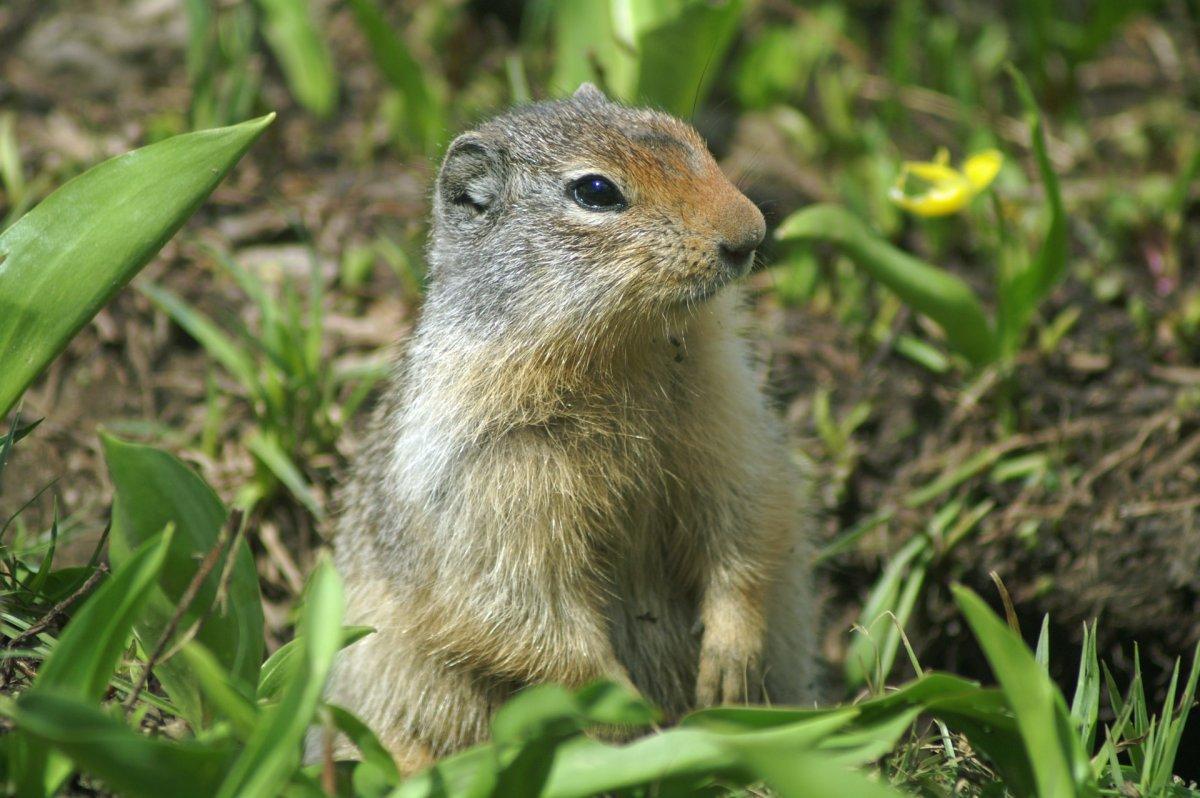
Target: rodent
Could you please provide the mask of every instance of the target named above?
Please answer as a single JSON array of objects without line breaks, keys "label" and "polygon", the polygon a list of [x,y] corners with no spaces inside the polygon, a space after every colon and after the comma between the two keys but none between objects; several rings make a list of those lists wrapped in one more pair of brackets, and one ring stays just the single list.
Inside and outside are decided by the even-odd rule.
[{"label": "rodent", "polygon": [[570,98],[517,107],[452,141],[434,187],[428,291],[420,319],[375,414],[345,491],[334,543],[347,594],[348,621],[378,630],[339,654],[326,698],[353,711],[377,733],[406,772],[487,738],[491,714],[522,686],[549,681],[578,686],[603,677],[632,684],[671,719],[699,706],[730,702],[804,703],[812,700],[817,661],[807,476],[794,462],[781,427],[753,380],[748,348],[739,335],[737,279],[746,274],[766,231],[761,211],[724,176],[694,128],[659,111],[622,107],[587,83]]}]

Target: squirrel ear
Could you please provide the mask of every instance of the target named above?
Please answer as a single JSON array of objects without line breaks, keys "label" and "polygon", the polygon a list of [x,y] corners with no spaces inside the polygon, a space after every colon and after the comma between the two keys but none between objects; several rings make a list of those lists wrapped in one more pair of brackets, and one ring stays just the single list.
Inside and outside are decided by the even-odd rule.
[{"label": "squirrel ear", "polygon": [[476,134],[468,133],[460,136],[452,142],[443,161],[437,182],[439,198],[447,212],[465,213],[470,217],[477,217],[491,208],[501,196],[505,179],[505,168],[502,154]]},{"label": "squirrel ear", "polygon": [[607,101],[607,97],[604,94],[597,86],[590,82],[585,82],[580,84],[573,96],[574,99],[584,102],[591,103],[603,103]]}]

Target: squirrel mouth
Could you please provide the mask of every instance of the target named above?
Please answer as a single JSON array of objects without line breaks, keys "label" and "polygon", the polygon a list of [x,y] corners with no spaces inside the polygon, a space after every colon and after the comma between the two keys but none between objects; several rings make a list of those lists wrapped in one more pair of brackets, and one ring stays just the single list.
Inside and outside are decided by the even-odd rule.
[{"label": "squirrel mouth", "polygon": [[681,304],[688,305],[703,303],[709,300],[730,284],[745,276],[746,271],[739,269],[718,268],[715,274],[697,280],[684,288]]}]

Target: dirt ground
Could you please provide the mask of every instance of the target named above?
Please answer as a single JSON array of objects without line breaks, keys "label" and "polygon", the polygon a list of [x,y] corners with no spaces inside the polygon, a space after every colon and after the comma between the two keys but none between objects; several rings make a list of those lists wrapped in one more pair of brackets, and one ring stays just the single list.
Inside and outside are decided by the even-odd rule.
[{"label": "dirt ground", "polygon": [[[1157,231],[1150,228],[1118,249],[1130,265],[1122,299],[1098,298],[1090,285],[1072,276],[1053,297],[1044,318],[1075,305],[1080,316],[1049,354],[1023,356],[1007,383],[963,392],[961,374],[934,375],[884,345],[865,342],[819,306],[785,307],[770,289],[778,276],[764,270],[750,280],[763,371],[800,447],[816,458],[827,476],[845,468],[840,489],[823,493],[825,542],[877,512],[891,510],[893,517],[827,564],[828,657],[842,656],[861,602],[888,555],[929,524],[938,501],[913,506],[913,492],[982,454],[1043,454],[1053,477],[999,481],[984,467],[945,494],[996,505],[962,543],[935,556],[929,583],[909,629],[925,666],[988,676],[949,600],[949,583],[960,579],[1000,606],[992,572],[1007,586],[1028,640],[1050,612],[1057,674],[1070,678],[1082,623],[1098,617],[1102,653],[1120,675],[1130,672],[1131,641],[1138,641],[1149,676],[1157,681],[1200,635],[1200,351],[1169,325],[1196,284],[1200,220],[1192,207],[1183,262],[1174,264],[1168,291],[1153,267]],[[330,285],[328,358],[364,358],[401,338],[420,302],[384,267],[355,292],[334,285],[342,252],[382,231],[419,243],[432,165],[420,159],[399,160],[371,119],[379,81],[345,15],[334,15],[328,31],[341,64],[348,64],[342,108],[330,122],[318,122],[297,110],[268,66],[265,95],[281,116],[244,162],[138,280],[162,283],[219,319],[253,314],[236,288],[207,263],[201,244],[216,242],[273,280],[304,279],[310,240]],[[74,537],[74,556],[84,556],[103,526],[110,496],[96,437],[101,428],[158,442],[196,464],[227,500],[253,467],[239,440],[249,417],[236,401],[223,401],[218,455],[203,455],[194,444],[207,420],[208,380],[234,390],[195,344],[133,289],[127,289],[83,331],[25,398],[22,414],[46,420],[15,452],[3,501],[16,504],[54,483],[23,517],[33,530],[48,524],[52,496]],[[59,181],[85,165],[140,145],[188,105],[184,20],[173,2],[84,2],[47,10],[29,0],[0,8],[0,107],[14,110],[26,171]],[[734,125],[717,117],[707,132],[773,218],[821,196],[813,169],[774,169],[769,142],[746,141],[754,125]],[[321,538],[310,517],[299,508],[280,502],[265,517],[255,542],[276,631],[284,627],[287,603]],[[852,465],[841,464],[813,429],[812,402],[817,388],[829,390],[837,416],[864,402],[872,413],[854,433]],[[494,20],[478,24],[477,43],[505,39],[504,26]],[[1143,301],[1154,323],[1136,324],[1127,309],[1130,295]],[[891,333],[921,329],[912,316],[900,313]],[[736,160],[748,145],[756,149],[757,171]],[[331,464],[322,497],[337,483],[340,460]],[[343,457],[355,445],[352,431],[340,446]],[[1089,231],[1076,220],[1076,246]]]}]

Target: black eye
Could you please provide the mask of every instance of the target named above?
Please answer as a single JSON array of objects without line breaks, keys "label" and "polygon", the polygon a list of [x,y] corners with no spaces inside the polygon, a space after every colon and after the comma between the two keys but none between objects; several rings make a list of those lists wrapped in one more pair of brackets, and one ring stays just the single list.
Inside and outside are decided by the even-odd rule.
[{"label": "black eye", "polygon": [[571,185],[570,193],[573,200],[582,207],[591,210],[618,210],[625,207],[626,202],[621,193],[613,183],[606,178],[598,175],[588,175],[574,181]]}]

